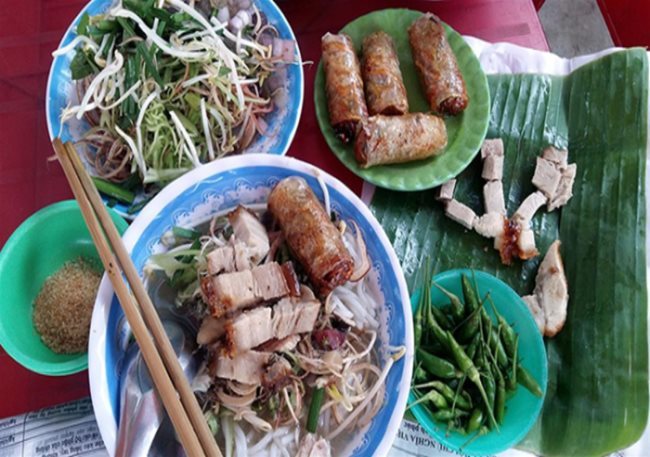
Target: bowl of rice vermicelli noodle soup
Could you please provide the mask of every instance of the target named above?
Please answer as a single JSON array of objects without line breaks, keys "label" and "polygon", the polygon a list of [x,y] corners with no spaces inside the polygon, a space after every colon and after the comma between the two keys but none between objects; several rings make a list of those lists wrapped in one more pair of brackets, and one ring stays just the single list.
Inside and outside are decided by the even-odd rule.
[{"label": "bowl of rice vermicelli noodle soup", "polygon": [[[181,318],[195,332],[200,369],[191,383],[207,420],[224,455],[280,455],[365,456],[386,454],[397,432],[406,403],[413,359],[412,324],[406,284],[398,261],[385,233],[365,205],[339,181],[310,165],[294,159],[260,154],[228,158],[193,171],[169,185],[145,208],[126,233],[125,242],[156,306]],[[110,453],[114,452],[119,419],[120,363],[130,342],[129,332],[108,279],[102,280],[92,321],[89,364],[92,398],[102,436]]]}]

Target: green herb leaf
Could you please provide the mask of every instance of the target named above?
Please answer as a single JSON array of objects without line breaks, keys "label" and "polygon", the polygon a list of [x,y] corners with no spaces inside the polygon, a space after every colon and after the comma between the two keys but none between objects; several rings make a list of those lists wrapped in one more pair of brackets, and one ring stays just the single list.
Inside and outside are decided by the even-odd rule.
[{"label": "green herb leaf", "polygon": [[135,196],[132,192],[123,188],[119,185],[109,181],[103,179],[98,177],[92,177],[92,180],[99,192],[112,198],[130,204],[134,202]]},{"label": "green herb leaf", "polygon": [[78,48],[70,64],[71,78],[76,81],[84,78],[100,70],[98,68],[94,63],[85,51]]},{"label": "green herb leaf", "polygon": [[84,13],[81,17],[77,26],[76,31],[77,35],[82,36],[87,36],[88,32],[88,28],[90,17],[88,13]]},{"label": "green herb leaf", "polygon": [[124,39],[132,37],[136,35],[136,33],[134,29],[131,24],[131,22],[129,19],[121,17],[115,18],[123,30],[123,35]]},{"label": "green herb leaf", "polygon": [[152,7],[154,8],[151,8],[151,15],[154,17],[159,19],[159,21],[163,21],[166,23],[172,22],[173,21],[172,14],[165,10],[156,7]]},{"label": "green herb leaf", "polygon": [[198,135],[198,131],[195,124],[192,122],[184,115],[177,110],[174,110],[174,111],[181,123],[189,133],[194,135]]},{"label": "green herb leaf", "polygon": [[123,0],[123,6],[127,9],[132,11],[142,18],[145,23],[150,26],[152,25],[154,17],[152,13],[152,10],[154,6],[154,0],[139,1],[137,0]]},{"label": "green herb leaf", "polygon": [[153,60],[148,48],[146,46],[145,42],[139,42],[137,46],[136,45],[137,52],[145,62],[146,73],[154,79],[161,89],[163,88],[163,81]]},{"label": "green herb leaf", "polygon": [[183,97],[184,99],[193,110],[199,110],[200,108],[200,102],[201,98],[195,93],[191,92],[187,92]]},{"label": "green herb leaf", "polygon": [[108,32],[113,32],[118,31],[120,27],[118,23],[115,20],[111,20],[103,19],[99,21],[98,21],[96,25],[95,26],[97,30],[105,33]]}]

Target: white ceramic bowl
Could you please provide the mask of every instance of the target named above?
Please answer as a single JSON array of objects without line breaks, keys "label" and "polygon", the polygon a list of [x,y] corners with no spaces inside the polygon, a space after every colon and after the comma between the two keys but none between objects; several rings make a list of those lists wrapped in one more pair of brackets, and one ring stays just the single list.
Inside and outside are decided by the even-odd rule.
[{"label": "white ceramic bowl", "polygon": [[[141,272],[149,255],[162,249],[160,241],[161,235],[176,225],[191,226],[207,220],[213,214],[241,203],[248,204],[264,202],[273,186],[283,178],[295,175],[305,178],[318,197],[322,199],[322,192],[315,177],[319,174],[327,186],[332,208],[341,218],[356,221],[364,237],[372,265],[369,275],[371,288],[376,290],[377,301],[382,304],[379,315],[380,325],[377,347],[383,363],[388,358],[388,346],[406,346],[407,354],[392,367],[386,380],[384,404],[370,424],[353,437],[347,453],[357,456],[386,455],[395,437],[404,412],[410,385],[413,360],[413,328],[408,291],[400,265],[392,247],[383,230],[368,208],[343,184],[335,178],[313,166],[293,158],[263,154],[227,157],[192,171],[170,184],[146,206],[124,235],[124,240],[137,269]],[[109,453],[115,453],[117,422],[119,416],[119,367],[123,356],[125,335],[120,325],[122,313],[108,278],[104,277],[99,292],[92,319],[89,349],[89,366],[92,401],[101,433]]]}]

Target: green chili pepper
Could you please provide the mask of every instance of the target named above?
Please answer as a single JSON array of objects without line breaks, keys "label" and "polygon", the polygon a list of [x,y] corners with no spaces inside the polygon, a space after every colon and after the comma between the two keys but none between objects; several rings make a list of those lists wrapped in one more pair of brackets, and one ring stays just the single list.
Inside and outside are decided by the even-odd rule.
[{"label": "green chili pepper", "polygon": [[480,308],[481,318],[481,333],[485,344],[488,344],[490,331],[492,332],[493,325],[491,319],[487,313],[484,307]]},{"label": "green chili pepper", "polygon": [[455,405],[464,410],[468,410],[471,408],[471,404],[467,400],[465,397],[460,396],[449,386],[441,381],[436,380],[413,386],[413,388],[417,389],[428,388],[432,388],[436,390],[443,395],[447,402],[452,404],[452,411]]},{"label": "green chili pepper", "polygon": [[466,393],[463,389],[464,384],[467,377],[463,376],[458,384],[455,389],[455,393],[454,398],[452,402],[452,409],[453,411],[458,400],[458,398],[465,398],[465,399],[471,406],[471,398],[467,398],[469,397],[463,394],[467,394]]},{"label": "green chili pepper", "polygon": [[502,317],[500,320],[500,325],[502,325],[502,330],[501,337],[505,351],[509,357],[514,357],[515,341],[517,335],[510,325],[505,321]]},{"label": "green chili pepper", "polygon": [[461,301],[457,296],[446,290],[446,289],[434,282],[433,284],[445,295],[449,298],[451,306],[451,314],[456,321],[459,322],[464,318],[464,306]]},{"label": "green chili pepper", "polygon": [[486,347],[482,345],[478,345],[480,346],[477,349],[476,354],[473,360],[475,362],[475,366],[479,369],[485,371],[488,369],[486,354]]},{"label": "green chili pepper", "polygon": [[477,431],[481,426],[483,422],[484,418],[483,411],[479,408],[475,408],[472,413],[469,419],[466,429],[467,432],[470,433]]},{"label": "green chili pepper", "polygon": [[537,382],[527,370],[522,366],[518,364],[517,371],[517,382],[523,386],[527,389],[534,395],[538,397],[543,397],[543,392],[541,388]]},{"label": "green chili pepper", "polygon": [[414,371],[414,380],[417,382],[425,382],[428,377],[428,376],[425,370],[419,365],[418,365]]},{"label": "green chili pepper", "polygon": [[481,337],[479,333],[477,333],[472,340],[468,346],[466,350],[467,355],[473,360],[478,348],[481,343]]},{"label": "green chili pepper", "polygon": [[488,331],[488,345],[489,349],[496,359],[500,367],[507,367],[508,359],[506,353],[502,344],[498,332],[498,328],[496,332],[492,326]]},{"label": "green chili pepper", "polygon": [[[460,341],[467,341],[471,339],[479,330],[483,317],[482,315],[484,311],[483,306],[485,302],[489,296],[489,292],[483,300],[478,304],[476,308],[472,310],[468,317],[463,322],[458,333],[458,337]],[[470,284],[466,286],[471,288]],[[472,298],[473,301],[476,298]]]},{"label": "green chili pepper", "polygon": [[477,291],[471,283],[468,277],[461,273],[461,283],[463,295],[465,302],[466,316],[468,316],[479,308],[479,301]]},{"label": "green chili pepper", "polygon": [[467,412],[458,410],[454,411],[444,409],[442,410],[435,411],[432,415],[433,418],[438,421],[446,421],[453,420],[459,418],[468,414]]},{"label": "green chili pepper", "polygon": [[441,328],[434,315],[431,311],[432,306],[426,314],[427,330],[432,333],[436,340],[444,346],[445,348],[446,344],[446,336],[445,331]]},{"label": "green chili pepper", "polygon": [[497,371],[497,385],[495,401],[495,417],[498,424],[502,424],[505,416],[505,407],[506,393],[505,382],[503,377],[500,371]]},{"label": "green chili pepper", "polygon": [[490,295],[488,293],[487,299],[489,300],[492,309],[497,319],[498,325],[502,327],[501,337],[505,351],[509,357],[513,357],[514,352],[514,348],[516,333],[512,327],[506,320],[498,311]]},{"label": "green chili pepper", "polygon": [[467,435],[467,432],[465,428],[461,424],[457,424],[456,421],[449,421],[447,425],[447,433],[451,431],[455,432],[461,435]]},{"label": "green chili pepper", "polygon": [[465,400],[469,405],[473,407],[473,404],[472,399],[468,392],[467,391],[463,391],[460,396],[465,399]]},{"label": "green chili pepper", "polygon": [[[489,410],[495,411],[496,386],[493,376],[489,376],[484,378],[483,383],[484,383],[487,400],[489,404]],[[496,424],[492,423],[489,428]],[[496,420],[496,415],[495,418]]]},{"label": "green chili pepper", "polygon": [[464,342],[471,340],[477,333],[479,329],[481,322],[480,312],[476,310],[467,318],[460,328],[458,332],[458,337],[459,341]]},{"label": "green chili pepper", "polygon": [[488,427],[484,426],[482,426],[476,434],[467,441],[460,446],[459,451],[460,452],[464,452],[464,449],[481,436],[486,435],[489,431]]},{"label": "green chili pepper", "polygon": [[445,348],[437,340],[433,340],[436,338],[430,338],[433,336],[429,333],[425,331],[423,333],[423,341],[419,348],[431,354],[438,355],[445,353]]},{"label": "green chili pepper", "polygon": [[426,352],[421,349],[417,349],[417,358],[422,362],[422,367],[427,371],[433,375],[443,379],[450,378],[460,377],[461,374],[452,363],[439,357],[433,355]]},{"label": "green chili pepper", "polygon": [[453,328],[453,324],[450,320],[441,309],[435,306],[431,306],[431,312],[442,329],[446,330],[450,330]]},{"label": "green chili pepper", "polygon": [[488,400],[487,394],[482,382],[481,383],[480,375],[475,365],[455,339],[451,333],[447,331],[447,338],[451,352],[458,366],[463,374],[467,375],[470,380],[476,385],[482,397],[487,409],[488,414],[493,424],[496,425],[492,407]]},{"label": "green chili pepper", "polygon": [[407,409],[409,409],[418,404],[430,401],[438,410],[448,409],[449,405],[443,396],[436,390],[432,389],[425,394],[421,397],[409,405]]},{"label": "green chili pepper", "polygon": [[508,379],[508,386],[507,384],[508,391],[512,391],[516,390],[517,384],[517,379],[518,357],[518,344],[519,338],[518,336],[515,337],[514,352],[512,359],[512,366],[510,371],[510,375]]},{"label": "green chili pepper", "polygon": [[480,313],[481,311],[481,316],[483,325],[487,327],[491,327],[492,325],[492,320],[488,314],[485,308],[486,307],[482,307]]}]

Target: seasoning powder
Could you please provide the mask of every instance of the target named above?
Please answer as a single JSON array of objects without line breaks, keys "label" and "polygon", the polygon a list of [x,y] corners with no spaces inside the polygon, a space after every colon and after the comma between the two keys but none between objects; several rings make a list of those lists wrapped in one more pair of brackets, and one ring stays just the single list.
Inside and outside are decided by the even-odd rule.
[{"label": "seasoning powder", "polygon": [[33,319],[36,329],[44,343],[53,351],[57,353],[66,354],[85,352],[87,348],[92,311],[101,276],[88,262],[80,259],[66,263],[60,269],[46,280],[34,303]]}]

